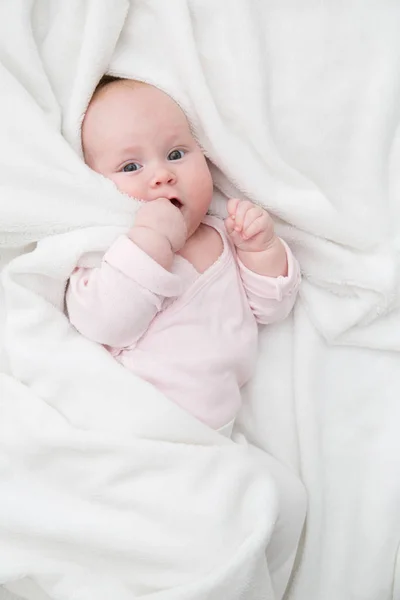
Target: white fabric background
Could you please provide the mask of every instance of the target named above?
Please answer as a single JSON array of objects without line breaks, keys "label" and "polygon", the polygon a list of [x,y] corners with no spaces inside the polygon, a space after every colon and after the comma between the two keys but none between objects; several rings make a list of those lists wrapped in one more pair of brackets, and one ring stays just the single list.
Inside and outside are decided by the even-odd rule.
[{"label": "white fabric background", "polygon": [[[395,0],[302,0],[226,0],[134,0],[126,14],[126,2],[42,2],[2,4],[2,61],[35,100],[31,116],[22,102],[21,128],[2,151],[1,237],[4,246],[21,246],[54,231],[60,233],[95,222],[123,227],[130,209],[112,189],[98,185],[54,134],[61,125],[67,141],[79,151],[78,122],[95,82],[104,70],[153,82],[172,94],[187,111],[207,153],[216,166],[215,178],[223,192],[244,194],[268,207],[277,219],[279,232],[291,243],[301,262],[305,277],[300,300],[291,320],[263,331],[258,374],[246,392],[247,400],[238,428],[254,443],[299,472],[309,493],[309,510],[303,543],[288,597],[292,600],[383,600],[400,598],[396,558],[400,536],[399,413],[400,365],[399,260],[400,238],[400,139],[398,127],[400,112],[400,4]],[[19,94],[11,92],[12,82],[6,85],[12,105],[2,104],[0,128],[6,131]],[[49,169],[41,173],[32,157],[40,148],[42,164],[49,166],[61,195],[47,196]],[[71,203],[71,216],[76,208],[75,196],[81,205],[80,220],[57,219],[64,206]],[[18,204],[30,179],[28,201]],[[79,196],[71,180],[76,176],[81,184]],[[27,38],[27,24],[33,23],[32,39]],[[29,137],[23,134],[29,121]]]}]

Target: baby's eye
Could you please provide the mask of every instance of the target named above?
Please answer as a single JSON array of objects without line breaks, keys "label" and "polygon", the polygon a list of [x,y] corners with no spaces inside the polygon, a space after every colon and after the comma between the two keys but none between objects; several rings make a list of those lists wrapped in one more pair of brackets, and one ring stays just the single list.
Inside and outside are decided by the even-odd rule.
[{"label": "baby's eye", "polygon": [[178,149],[171,151],[168,156],[168,160],[173,161],[181,159],[185,155],[185,151]]},{"label": "baby's eye", "polygon": [[134,172],[138,170],[143,166],[138,163],[133,162],[126,164],[122,169],[123,172]]}]

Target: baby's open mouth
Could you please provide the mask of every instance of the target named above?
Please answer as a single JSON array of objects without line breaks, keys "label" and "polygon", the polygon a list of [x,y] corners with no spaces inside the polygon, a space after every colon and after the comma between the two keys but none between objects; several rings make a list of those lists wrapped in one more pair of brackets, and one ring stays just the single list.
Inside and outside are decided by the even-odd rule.
[{"label": "baby's open mouth", "polygon": [[171,203],[179,209],[182,207],[182,204],[179,199],[175,198],[171,198],[170,201]]}]

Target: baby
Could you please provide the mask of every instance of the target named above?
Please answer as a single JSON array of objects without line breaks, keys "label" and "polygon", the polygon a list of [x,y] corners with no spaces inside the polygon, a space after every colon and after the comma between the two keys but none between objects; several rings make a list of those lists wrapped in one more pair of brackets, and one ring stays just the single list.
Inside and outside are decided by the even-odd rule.
[{"label": "baby", "polygon": [[167,397],[210,427],[228,435],[241,404],[240,388],[250,379],[256,362],[258,329],[257,323],[266,324],[285,318],[293,307],[300,281],[299,267],[287,245],[275,235],[272,219],[266,211],[248,201],[230,199],[227,204],[228,216],[225,221],[207,214],[213,195],[213,183],[206,159],[193,136],[185,114],[167,94],[150,85],[130,80],[105,78],[96,89],[83,121],[82,140],[85,162],[95,171],[112,180],[120,191],[142,202],[131,230],[116,240],[106,252],[99,268],[78,268],[72,273],[67,290],[66,301],[70,321],[81,334],[102,345],[122,364],[138,376],[157,387]]}]

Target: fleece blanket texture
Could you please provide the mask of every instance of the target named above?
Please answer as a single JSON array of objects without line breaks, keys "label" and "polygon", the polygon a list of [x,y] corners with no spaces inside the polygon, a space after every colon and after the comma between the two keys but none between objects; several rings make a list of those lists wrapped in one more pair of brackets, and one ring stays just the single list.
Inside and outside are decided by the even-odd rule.
[{"label": "fleece blanket texture", "polygon": [[[398,127],[400,112],[400,6],[391,0],[334,2],[283,0],[100,0],[5,0],[0,6],[0,246],[2,253],[2,374],[0,382],[0,582],[28,599],[93,600],[144,598],[166,600],[276,600],[282,597],[296,548],[296,536],[277,545],[289,562],[282,580],[281,560],[267,553],[281,533],[279,515],[286,498],[280,497],[270,455],[305,481],[309,499],[307,522],[287,594],[290,600],[387,600],[400,597],[400,571],[395,565],[399,541],[400,457],[398,437],[400,370],[400,137]],[[147,81],[168,92],[185,110],[210,161],[216,188],[214,211],[223,216],[226,196],[244,196],[266,207],[276,219],[278,233],[291,245],[301,264],[304,278],[299,301],[291,319],[261,331],[258,372],[244,393],[245,402],[232,439],[226,439],[191,418],[145,382],[128,373],[101,348],[77,335],[63,314],[65,284],[75,264],[94,265],[111,242],[133,222],[137,204],[83,164],[80,143],[80,123],[94,87],[104,72]]]}]

